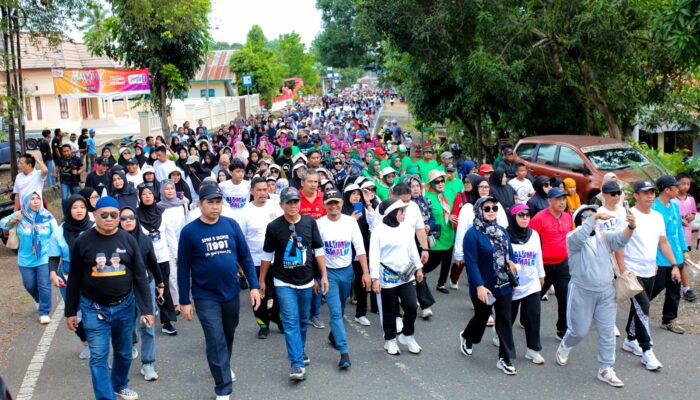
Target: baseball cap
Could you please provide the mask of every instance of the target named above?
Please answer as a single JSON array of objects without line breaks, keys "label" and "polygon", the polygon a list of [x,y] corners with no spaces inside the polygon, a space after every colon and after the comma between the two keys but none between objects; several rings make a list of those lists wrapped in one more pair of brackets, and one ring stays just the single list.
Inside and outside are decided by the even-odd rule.
[{"label": "baseball cap", "polygon": [[280,195],[280,200],[282,203],[286,203],[295,200],[300,200],[300,196],[298,191],[296,188],[292,187],[288,187],[284,189],[283,189]]},{"label": "baseball cap", "polygon": [[615,181],[609,181],[602,185],[601,191],[604,193],[608,193],[621,192],[621,189],[619,184]]},{"label": "baseball cap", "polygon": [[446,151],[442,153],[440,157],[443,159],[450,158],[454,158],[453,154],[451,152],[447,151]]},{"label": "baseball cap", "polygon": [[509,155],[513,154],[513,148],[509,146],[503,149],[503,154],[505,155]]},{"label": "baseball cap", "polygon": [[424,146],[423,151],[424,153],[428,153],[426,152],[433,153],[434,155],[435,151],[434,148],[429,146],[425,147]]},{"label": "baseball cap", "polygon": [[679,186],[679,183],[673,176],[669,175],[663,175],[656,180],[656,185],[659,191],[663,191],[667,188],[674,186]]},{"label": "baseball cap", "polygon": [[109,162],[110,164],[109,158],[105,157],[100,157],[102,158],[98,158],[97,161],[98,165],[109,165]]},{"label": "baseball cap", "polygon": [[531,208],[526,204],[520,203],[518,204],[517,204],[511,208],[510,213],[512,215],[516,215],[520,212],[524,210],[528,210]]},{"label": "baseball cap", "polygon": [[95,130],[93,129],[89,129],[89,133],[88,131],[89,134],[94,134],[95,132]]},{"label": "baseball cap", "polygon": [[552,188],[551,188],[547,195],[547,198],[550,199],[558,198],[567,196],[563,189],[559,187],[554,187]]},{"label": "baseball cap", "polygon": [[126,165],[131,164],[138,164],[138,162],[135,158],[131,157],[133,158],[128,159],[126,163],[128,164]]},{"label": "baseball cap", "polygon": [[335,189],[330,189],[326,191],[325,191],[323,200],[325,205],[326,204],[330,203],[328,202],[338,201],[342,201],[342,197],[339,191]]},{"label": "baseball cap", "polygon": [[215,184],[209,184],[205,185],[201,185],[200,188],[199,195],[200,199],[206,199],[223,198],[223,194],[219,186]]},{"label": "baseball cap", "polygon": [[374,148],[374,151],[375,155],[384,155],[386,154],[385,150],[381,147],[378,146]]},{"label": "baseball cap", "polygon": [[640,180],[634,183],[634,192],[645,192],[650,190],[654,190],[656,188],[653,182],[649,180]]},{"label": "baseball cap", "polygon": [[381,176],[383,177],[393,173],[394,175],[396,172],[392,167],[386,166],[388,167],[384,167],[380,172]]},{"label": "baseball cap", "polygon": [[400,144],[398,147],[399,152],[407,152],[407,150],[408,150],[404,144]]},{"label": "baseball cap", "polygon": [[453,162],[449,162],[445,164],[445,171],[448,172],[453,172],[457,171],[457,168],[456,168],[454,163]]}]

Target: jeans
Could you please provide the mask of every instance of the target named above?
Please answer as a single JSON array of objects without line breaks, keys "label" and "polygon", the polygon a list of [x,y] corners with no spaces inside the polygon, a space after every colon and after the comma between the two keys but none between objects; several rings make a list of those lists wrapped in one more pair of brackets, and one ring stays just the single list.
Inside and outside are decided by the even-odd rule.
[{"label": "jeans", "polygon": [[335,342],[337,350],[342,354],[348,353],[347,335],[344,326],[344,311],[347,298],[349,297],[352,284],[353,272],[352,266],[346,266],[348,267],[336,269],[332,268],[327,268],[327,272],[329,287],[326,297],[329,310],[331,334]]},{"label": "jeans", "polygon": [[51,284],[48,264],[43,264],[35,267],[19,267],[19,269],[24,287],[31,296],[35,302],[39,303],[38,316],[47,316],[50,314],[52,306],[51,291]]},{"label": "jeans", "polygon": [[[139,333],[141,340],[141,360],[142,364],[150,364],[155,362],[156,355],[155,336],[155,327],[151,326],[149,329],[140,323],[140,317],[143,313],[137,305],[136,308],[136,318],[135,322],[138,326]],[[151,311],[145,314],[155,315],[155,308],[156,303],[155,298],[155,282],[152,278],[149,283],[149,288],[153,306]]]},{"label": "jeans", "polygon": [[51,159],[46,162],[46,163],[48,171],[47,178],[47,184],[50,188],[52,186],[56,183],[56,179],[54,177],[55,166],[55,162]]},{"label": "jeans", "polygon": [[[665,296],[662,314],[662,323],[666,324],[671,322],[677,318],[678,311],[681,295],[681,282],[673,282],[671,275],[672,271],[672,267],[659,267],[656,276],[650,301],[656,298],[665,288]],[[680,264],[679,267],[682,274],[683,265]]]},{"label": "jeans", "polygon": [[[318,316],[320,315],[320,311],[322,300],[323,295],[321,291],[322,290],[319,290],[318,294],[312,292],[312,296],[310,304],[310,317]],[[316,279],[320,289],[321,284],[319,279]]]},{"label": "jeans", "polygon": [[215,383],[215,393],[221,396],[230,395],[233,389],[230,362],[235,331],[239,321],[240,298],[236,296],[227,302],[219,302],[207,300],[194,300],[195,306],[205,337],[207,359],[210,371]]},{"label": "jeans", "polygon": [[[134,324],[135,304],[133,292],[131,292],[121,303],[115,306],[100,305],[82,296],[80,300],[80,308],[90,350],[90,359],[89,363],[94,393],[96,400],[115,400],[115,393],[128,387],[128,375],[132,360],[132,344]],[[112,341],[113,357],[111,376],[109,371],[108,362],[110,340]],[[98,309],[102,319],[98,319]]]},{"label": "jeans", "polygon": [[69,196],[74,194],[78,194],[78,193],[80,189],[78,184],[73,184],[61,183],[61,195],[62,201],[65,201]]},{"label": "jeans", "polygon": [[516,355],[512,330],[512,293],[503,296],[497,297],[495,302],[492,306],[484,303],[476,297],[471,297],[475,313],[462,333],[462,337],[472,344],[479,344],[485,331],[487,322],[493,308],[495,312],[495,329],[500,341],[499,352],[499,358],[506,360],[514,360]]},{"label": "jeans", "polygon": [[313,288],[298,289],[286,286],[275,286],[275,288],[279,302],[288,356],[292,367],[304,367],[303,355],[310,315],[310,310]]},{"label": "jeans", "polygon": [[[415,322],[417,314],[416,285],[414,280],[395,287],[389,288],[382,288],[380,292],[381,306],[381,312],[380,317],[382,324],[385,340],[392,340],[396,338],[397,333],[401,333],[405,336],[413,336],[415,329]],[[396,319],[399,315],[399,306],[403,309],[403,328],[402,332],[397,332]],[[399,305],[399,299],[401,300]]]},{"label": "jeans", "polygon": [[566,260],[560,264],[544,265],[545,275],[544,284],[540,293],[546,294],[550,287],[554,286],[558,309],[556,327],[557,333],[563,337],[567,328],[567,305],[568,291],[570,278],[568,262]]}]

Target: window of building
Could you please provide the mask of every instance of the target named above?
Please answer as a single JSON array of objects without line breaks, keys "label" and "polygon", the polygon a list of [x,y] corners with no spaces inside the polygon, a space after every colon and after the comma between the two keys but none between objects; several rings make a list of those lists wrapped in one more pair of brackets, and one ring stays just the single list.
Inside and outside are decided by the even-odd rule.
[{"label": "window of building", "polygon": [[[206,94],[206,89],[201,89],[200,92],[200,97],[204,98],[207,97]],[[209,89],[209,97],[215,97],[215,89]]]},{"label": "window of building", "polygon": [[42,120],[43,118],[42,110],[41,105],[41,98],[39,97],[35,97],[36,109],[36,114],[37,120]]},{"label": "window of building", "polygon": [[25,98],[25,116],[26,120],[31,121],[32,119],[32,103],[31,98],[27,98],[26,100]]},{"label": "window of building", "polygon": [[67,98],[59,97],[60,117],[62,119],[68,119],[69,117],[68,103]]}]

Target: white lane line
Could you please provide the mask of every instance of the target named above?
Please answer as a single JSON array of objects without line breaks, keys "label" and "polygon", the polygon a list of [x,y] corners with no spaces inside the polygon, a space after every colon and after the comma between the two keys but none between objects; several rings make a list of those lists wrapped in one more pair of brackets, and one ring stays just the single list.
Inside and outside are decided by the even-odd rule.
[{"label": "white lane line", "polygon": [[16,400],[31,400],[45,360],[56,332],[62,320],[64,312],[64,304],[61,300],[56,308],[51,322],[46,328],[36,348],[36,350],[24,376],[21,386],[17,395]]}]

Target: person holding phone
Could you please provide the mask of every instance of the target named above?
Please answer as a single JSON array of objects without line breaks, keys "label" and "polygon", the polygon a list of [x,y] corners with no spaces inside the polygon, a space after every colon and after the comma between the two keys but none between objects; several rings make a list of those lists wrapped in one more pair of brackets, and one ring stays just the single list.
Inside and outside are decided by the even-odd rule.
[{"label": "person holding phone", "polygon": [[506,230],[497,224],[498,203],[496,199],[490,196],[483,196],[474,205],[474,224],[466,233],[462,242],[465,265],[468,275],[470,296],[475,313],[465,328],[460,334],[460,350],[467,358],[473,354],[473,345],[480,342],[493,308],[495,312],[495,329],[500,341],[497,368],[509,375],[514,375],[518,372],[512,362],[516,356],[512,330],[512,303],[513,289],[517,286],[516,267],[513,261],[514,255],[510,239]]},{"label": "person holding phone", "polygon": [[[134,237],[138,244],[145,263],[152,303],[151,314],[155,316],[155,310],[156,304],[164,304],[164,289],[165,287],[160,269],[157,260],[153,244],[142,231],[136,215],[136,210],[129,207],[123,207],[120,211],[120,227]],[[140,372],[146,381],[151,381],[159,379],[154,367],[156,354],[155,337],[155,331],[153,326],[147,327],[137,322],[141,339],[141,359],[142,365]],[[135,343],[132,348],[132,358],[136,358],[138,352]],[[140,315],[140,311],[137,305],[137,314]],[[136,342],[136,336],[133,341]]]}]

